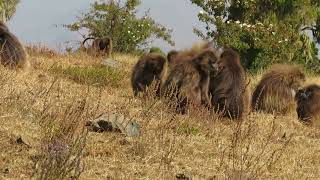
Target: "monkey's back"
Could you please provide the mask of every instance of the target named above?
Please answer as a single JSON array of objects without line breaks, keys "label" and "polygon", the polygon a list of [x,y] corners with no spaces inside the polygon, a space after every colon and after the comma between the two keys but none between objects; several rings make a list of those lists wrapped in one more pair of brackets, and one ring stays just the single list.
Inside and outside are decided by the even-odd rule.
[{"label": "monkey's back", "polygon": [[171,68],[167,78],[164,84],[164,87],[167,88],[174,86],[174,87],[179,89],[183,91],[183,89],[190,88],[192,88],[192,84],[196,84],[199,81],[200,77],[199,73],[196,69],[192,64],[191,62],[179,62],[181,63],[174,64]]},{"label": "monkey's back", "polygon": [[216,76],[210,78],[210,82],[209,89],[211,96],[211,102],[214,107],[215,111],[221,113],[223,117],[224,115],[233,119],[238,119],[242,117],[244,111],[247,107],[248,96],[246,90],[246,75],[245,71],[240,62],[240,58],[237,52],[231,49],[227,49],[222,53],[220,61],[223,68]]},{"label": "monkey's back", "polygon": [[170,99],[176,99],[178,102],[179,106],[184,112],[187,108],[187,104],[191,102],[197,104],[201,103],[201,96],[199,86],[200,79],[200,75],[196,68],[195,68],[191,62],[182,62],[175,64],[170,70],[167,78],[162,87],[161,93]]},{"label": "monkey's back", "polygon": [[162,72],[165,67],[166,59],[162,56],[158,54],[155,54],[151,53],[146,55],[141,56],[137,63],[136,64],[133,68],[133,69],[131,77],[131,83],[135,96],[139,92],[144,91],[146,87],[151,85],[154,80],[161,80]]},{"label": "monkey's back", "polygon": [[293,93],[290,86],[287,81],[285,75],[272,73],[267,73],[262,79],[253,92],[251,104],[253,110],[258,111],[263,111],[269,113],[279,113],[283,114],[285,113],[290,109],[294,102],[293,95]]},{"label": "monkey's back", "polygon": [[17,37],[15,35],[8,31],[5,31],[1,30],[0,35],[0,42],[1,50],[0,48],[1,63],[5,66],[7,66],[11,68],[18,67],[22,67],[25,65],[27,56],[25,51],[22,45],[19,41]]}]

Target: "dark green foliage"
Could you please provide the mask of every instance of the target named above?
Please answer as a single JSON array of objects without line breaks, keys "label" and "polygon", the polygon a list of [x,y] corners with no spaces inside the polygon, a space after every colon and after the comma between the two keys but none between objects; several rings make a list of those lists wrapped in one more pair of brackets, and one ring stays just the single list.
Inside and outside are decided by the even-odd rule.
[{"label": "dark green foliage", "polygon": [[[242,0],[238,1],[232,0],[228,4],[223,0],[208,1],[192,0],[190,1],[203,9],[198,15],[200,21],[205,23],[207,29],[203,32],[195,28],[195,33],[204,39],[214,38],[219,46],[226,46],[235,48],[240,52],[243,65],[251,71],[256,72],[257,70],[265,68],[275,63],[297,63],[305,65],[306,68],[311,68],[315,71],[320,73],[320,63],[317,54],[317,50],[315,46],[315,42],[305,33],[301,31],[302,27],[317,27],[320,11],[319,7],[313,0],[259,0],[255,1],[249,0]],[[317,41],[316,31],[314,31],[314,37]]]},{"label": "dark green foliage", "polygon": [[151,18],[147,12],[141,17],[137,17],[137,8],[140,4],[140,0],[132,0],[120,1],[116,2],[112,0],[108,2],[97,2],[93,3],[90,12],[83,15],[79,20],[79,21],[72,24],[66,26],[70,31],[88,30],[89,36],[94,37],[111,37],[113,41],[113,50],[117,52],[122,52],[124,53],[137,51],[139,49],[148,46],[153,38],[158,38],[162,39],[172,45],[175,43],[171,40],[171,30],[169,30],[165,27],[157,23]]}]

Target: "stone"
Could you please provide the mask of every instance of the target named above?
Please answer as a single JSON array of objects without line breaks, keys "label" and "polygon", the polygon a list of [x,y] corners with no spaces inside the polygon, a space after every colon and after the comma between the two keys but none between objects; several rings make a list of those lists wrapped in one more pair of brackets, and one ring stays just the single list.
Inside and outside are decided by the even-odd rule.
[{"label": "stone", "polygon": [[114,68],[120,68],[121,67],[121,63],[115,60],[108,58],[106,60],[105,58],[102,62],[103,65],[108,66]]},{"label": "stone", "polygon": [[90,131],[99,132],[111,131],[115,132],[117,131],[122,133],[130,137],[135,136],[139,136],[140,132],[140,125],[132,120],[127,118],[123,115],[122,114],[108,113],[103,113],[97,118],[93,120],[86,123],[86,125]]}]

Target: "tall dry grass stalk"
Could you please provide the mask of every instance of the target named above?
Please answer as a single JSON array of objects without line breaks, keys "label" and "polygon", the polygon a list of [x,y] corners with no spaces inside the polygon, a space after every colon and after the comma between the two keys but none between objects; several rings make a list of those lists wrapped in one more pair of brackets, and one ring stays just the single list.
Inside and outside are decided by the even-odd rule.
[{"label": "tall dry grass stalk", "polygon": [[[177,106],[175,99],[162,99],[154,98],[155,89],[149,88],[145,97],[133,97],[130,81],[130,75],[132,67],[138,58],[134,56],[117,54],[115,58],[124,64],[121,70],[125,74],[120,81],[121,86],[114,86],[108,82],[103,86],[93,86],[89,84],[73,80],[66,76],[60,76],[50,72],[50,68],[56,63],[65,69],[72,67],[96,67],[99,60],[84,54],[79,53],[50,57],[31,54],[31,61],[33,68],[30,73],[23,74],[0,67],[0,139],[1,143],[0,148],[0,179],[78,179],[175,179],[175,177],[185,177],[191,179],[312,179],[319,179],[320,175],[319,130],[302,124],[298,122],[294,113],[290,113],[285,116],[276,116],[257,112],[253,113],[240,122],[222,119],[213,112],[199,108],[192,108],[184,115],[175,113],[175,109],[170,107],[166,100],[171,101],[173,107]],[[105,112],[114,113],[128,117],[138,123],[141,128],[140,137],[128,137],[119,132],[87,133],[83,127],[84,121],[91,120],[98,115]],[[19,137],[30,146],[26,147],[22,144],[17,144],[14,137]],[[252,90],[260,78],[254,77],[250,87]],[[309,78],[308,82],[319,83],[319,78]],[[105,81],[99,78],[100,83]]]},{"label": "tall dry grass stalk", "polygon": [[[280,144],[274,145],[273,143],[274,139],[277,135],[280,129],[277,130],[275,120],[271,121],[271,123],[264,129],[269,130],[263,135],[263,139],[259,142],[255,141],[257,136],[261,133],[258,128],[257,122],[253,119],[248,118],[246,121],[242,121],[238,122],[233,125],[233,131],[229,138],[229,142],[227,146],[222,149],[220,160],[219,171],[222,171],[225,176],[230,179],[258,179],[265,176],[267,172],[271,170],[278,162],[279,160],[284,154],[288,146],[291,141],[291,137],[283,137]],[[255,149],[258,145],[259,149]]]},{"label": "tall dry grass stalk", "polygon": [[85,150],[88,132],[85,126],[86,121],[93,117],[100,103],[96,104],[93,106],[89,105],[87,95],[90,88],[83,92],[82,98],[77,98],[77,100],[69,102],[64,102],[64,96],[60,95],[63,87],[59,83],[59,79],[54,79],[49,87],[47,87],[45,92],[42,93],[42,110],[38,112],[39,117],[40,139],[40,144],[37,149],[37,154],[36,156],[34,177],[37,179],[69,179],[67,178],[75,179],[79,179],[81,174],[84,170],[85,166],[84,167],[83,155]]},{"label": "tall dry grass stalk", "polygon": [[84,170],[83,155],[85,148],[87,136],[87,130],[85,129],[84,122],[89,118],[86,109],[86,101],[82,100],[66,107],[64,112],[53,110],[47,107],[42,114],[40,125],[42,133],[41,142],[41,148],[39,148],[39,158],[37,162],[36,175],[36,179],[64,179],[69,178],[74,179],[78,179]]}]

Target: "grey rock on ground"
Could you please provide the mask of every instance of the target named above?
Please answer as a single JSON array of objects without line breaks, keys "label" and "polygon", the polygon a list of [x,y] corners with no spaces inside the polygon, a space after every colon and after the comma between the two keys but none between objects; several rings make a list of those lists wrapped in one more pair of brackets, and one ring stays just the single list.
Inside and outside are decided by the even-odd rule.
[{"label": "grey rock on ground", "polygon": [[109,113],[103,113],[97,118],[91,121],[88,121],[86,125],[90,131],[98,132],[111,131],[119,132],[123,133],[128,136],[139,136],[140,132],[140,125],[137,123],[128,118],[121,114]]},{"label": "grey rock on ground", "polygon": [[121,63],[115,60],[108,58],[106,60],[105,58],[102,62],[103,65],[115,68],[120,68],[121,67]]}]

